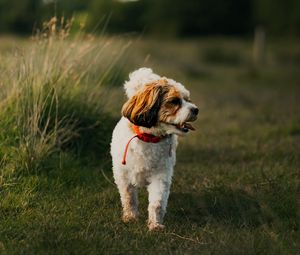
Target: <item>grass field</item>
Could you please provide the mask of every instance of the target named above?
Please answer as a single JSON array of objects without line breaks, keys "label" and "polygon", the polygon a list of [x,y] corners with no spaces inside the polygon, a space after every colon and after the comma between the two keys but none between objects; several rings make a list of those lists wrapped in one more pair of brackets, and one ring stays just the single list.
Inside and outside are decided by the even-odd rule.
[{"label": "grass field", "polygon": [[[298,41],[269,42],[265,61],[264,65],[253,67],[251,60],[251,41],[221,38],[198,39],[183,41],[134,40],[129,47],[125,46],[129,39],[95,39],[83,41],[34,42],[27,40],[0,39],[0,46],[0,90],[0,254],[299,254],[300,246],[300,50]],[[140,193],[140,220],[132,224],[124,224],[121,220],[121,209],[118,192],[113,182],[109,152],[109,142],[112,129],[119,117],[120,108],[125,100],[121,86],[129,71],[141,66],[150,66],[157,72],[182,82],[191,90],[191,98],[200,108],[199,119],[196,124],[197,130],[180,140],[177,163],[165,222],[166,230],[154,233],[148,232],[146,224],[147,194],[143,189]]]}]

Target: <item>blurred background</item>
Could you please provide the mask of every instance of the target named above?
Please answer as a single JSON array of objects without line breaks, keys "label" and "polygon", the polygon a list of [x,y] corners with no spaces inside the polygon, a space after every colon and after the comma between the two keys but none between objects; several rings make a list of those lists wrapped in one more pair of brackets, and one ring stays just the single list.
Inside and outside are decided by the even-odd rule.
[{"label": "blurred background", "polygon": [[212,0],[191,0],[185,1],[173,0],[62,0],[0,0],[0,31],[4,33],[31,34],[42,22],[54,16],[74,17],[75,21],[79,26],[85,24],[89,31],[100,32],[105,28],[106,33],[129,33],[144,34],[148,36],[179,37],[185,37],[209,35],[223,35],[248,36],[252,34],[255,27],[263,26],[269,35],[276,36],[300,36],[300,3],[296,0]]}]

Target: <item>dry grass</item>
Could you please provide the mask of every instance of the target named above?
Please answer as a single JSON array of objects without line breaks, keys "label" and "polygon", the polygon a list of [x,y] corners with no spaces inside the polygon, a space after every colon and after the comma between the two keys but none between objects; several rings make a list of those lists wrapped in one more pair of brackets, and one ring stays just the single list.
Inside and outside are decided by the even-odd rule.
[{"label": "dry grass", "polygon": [[[1,107],[0,114],[2,120],[0,126],[3,136],[1,140],[2,144],[2,164],[4,168],[9,168],[9,173],[35,172],[42,168],[42,164],[54,155],[61,152],[67,147],[72,147],[81,138],[84,133],[90,131],[92,135],[101,123],[106,117],[103,108],[106,102],[100,100],[107,92],[107,87],[113,84],[118,75],[116,68],[122,65],[120,59],[128,46],[118,42],[112,43],[113,39],[97,39],[80,33],[70,38],[68,37],[70,24],[58,23],[56,19],[52,19],[38,35],[29,41],[16,41],[14,46],[1,51],[1,62],[0,103]],[[59,29],[55,29],[59,24]]]}]

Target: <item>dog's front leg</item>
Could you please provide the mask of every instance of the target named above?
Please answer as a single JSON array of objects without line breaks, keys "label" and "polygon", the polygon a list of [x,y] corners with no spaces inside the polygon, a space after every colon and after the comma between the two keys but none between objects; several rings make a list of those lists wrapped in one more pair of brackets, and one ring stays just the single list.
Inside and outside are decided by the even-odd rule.
[{"label": "dog's front leg", "polygon": [[124,184],[123,182],[123,185],[118,185],[120,195],[123,209],[123,216],[122,218],[124,222],[128,222],[134,220],[136,220],[138,216],[138,205],[137,188],[130,184]]},{"label": "dog's front leg", "polygon": [[163,221],[164,216],[166,212],[166,210],[169,194],[170,187],[170,183],[167,182],[159,179],[155,180],[153,180],[148,186],[149,199],[148,214],[148,226],[149,230],[161,229],[164,228]]}]

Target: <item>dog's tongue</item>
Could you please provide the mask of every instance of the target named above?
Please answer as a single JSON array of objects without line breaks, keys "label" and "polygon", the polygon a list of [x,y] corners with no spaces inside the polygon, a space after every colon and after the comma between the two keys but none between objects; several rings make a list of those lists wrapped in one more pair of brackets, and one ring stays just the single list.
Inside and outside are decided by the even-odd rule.
[{"label": "dog's tongue", "polygon": [[195,128],[189,123],[184,123],[184,125],[183,126],[188,129],[191,130],[195,131]]}]

